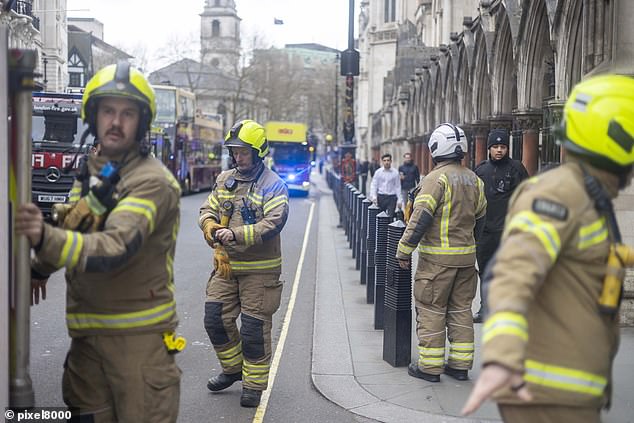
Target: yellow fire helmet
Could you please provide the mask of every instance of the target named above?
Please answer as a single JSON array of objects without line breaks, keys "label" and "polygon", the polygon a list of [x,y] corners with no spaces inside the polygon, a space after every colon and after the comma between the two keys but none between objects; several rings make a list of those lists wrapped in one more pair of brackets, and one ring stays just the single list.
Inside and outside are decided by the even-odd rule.
[{"label": "yellow fire helmet", "polygon": [[149,130],[156,113],[156,104],[154,91],[145,76],[126,61],[120,61],[119,63],[107,66],[98,71],[88,82],[83,95],[81,117],[89,126],[91,133],[96,137],[96,116],[98,99],[105,97],[120,97],[132,100],[140,105],[140,119],[136,137],[137,141],[141,140]]},{"label": "yellow fire helmet", "polygon": [[605,170],[616,173],[622,173],[627,172],[634,162],[634,78],[621,75],[603,75],[590,78],[577,84],[573,89],[564,107],[563,114],[564,147],[574,154],[585,158],[592,164]]},{"label": "yellow fire helmet", "polygon": [[247,119],[239,121],[230,129],[225,138],[224,147],[250,147],[257,151],[257,157],[261,159],[265,157],[269,151],[269,146],[265,135],[265,131],[264,127],[255,121]]}]

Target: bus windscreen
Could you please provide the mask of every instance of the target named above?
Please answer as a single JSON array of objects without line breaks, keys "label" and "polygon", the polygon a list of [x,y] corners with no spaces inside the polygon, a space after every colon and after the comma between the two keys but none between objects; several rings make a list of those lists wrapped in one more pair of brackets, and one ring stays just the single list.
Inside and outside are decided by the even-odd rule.
[{"label": "bus windscreen", "polygon": [[302,163],[310,163],[310,153],[307,145],[297,144],[277,144],[272,147],[273,153],[273,159],[276,164],[287,165],[292,165]]}]

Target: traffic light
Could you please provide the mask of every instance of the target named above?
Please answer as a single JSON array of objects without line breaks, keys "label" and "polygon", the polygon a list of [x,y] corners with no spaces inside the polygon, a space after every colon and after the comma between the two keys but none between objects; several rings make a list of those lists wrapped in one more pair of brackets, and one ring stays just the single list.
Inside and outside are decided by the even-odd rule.
[{"label": "traffic light", "polygon": [[352,49],[346,49],[341,54],[341,65],[340,76],[358,76],[360,67],[360,56],[359,51]]}]

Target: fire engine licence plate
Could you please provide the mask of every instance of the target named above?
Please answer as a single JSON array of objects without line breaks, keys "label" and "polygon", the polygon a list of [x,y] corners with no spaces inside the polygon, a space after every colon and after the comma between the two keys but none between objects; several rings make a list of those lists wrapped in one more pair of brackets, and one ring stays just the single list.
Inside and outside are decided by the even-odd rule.
[{"label": "fire engine licence plate", "polygon": [[65,203],[67,198],[66,196],[60,195],[38,195],[38,200],[39,202],[60,203]]}]

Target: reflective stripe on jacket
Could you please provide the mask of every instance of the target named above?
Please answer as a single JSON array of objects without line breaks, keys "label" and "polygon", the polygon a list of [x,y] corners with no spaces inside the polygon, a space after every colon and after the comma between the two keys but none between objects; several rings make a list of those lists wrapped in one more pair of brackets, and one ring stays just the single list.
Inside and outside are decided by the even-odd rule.
[{"label": "reflective stripe on jacket", "polygon": [[[447,161],[439,164],[421,181],[421,188],[414,202],[413,213],[398,248],[398,253],[401,257],[410,255],[417,246],[420,254],[426,255],[426,259],[442,265],[451,266],[469,266],[475,264],[475,253],[476,249],[474,235],[475,220],[485,215],[486,205],[483,182],[470,170],[454,162]],[[417,227],[424,219],[424,213],[433,220],[423,234]]]},{"label": "reflective stripe on jacket", "polygon": [[[229,227],[235,235],[235,240],[224,245],[229,257],[233,273],[280,273],[282,261],[280,235],[288,216],[289,199],[286,185],[278,175],[269,169],[264,167],[260,173],[250,177],[243,177],[234,169],[223,172],[218,176],[215,187],[200,207],[199,224],[202,230],[207,219],[211,219],[219,223],[221,219],[221,206],[224,201],[230,201],[233,206]],[[244,207],[251,209],[255,217],[255,224],[245,224],[240,209]],[[235,178],[237,185],[231,192],[224,184],[231,177]]]},{"label": "reflective stripe on jacket", "polygon": [[[523,182],[511,198],[502,241],[484,277],[484,283],[490,285],[488,300],[491,313],[483,328],[483,364],[498,363],[524,374],[536,404],[553,404],[586,407],[600,407],[607,401],[611,364],[617,348],[618,330],[617,321],[600,313],[597,304],[605,274],[609,245],[608,229],[604,217],[598,214],[584,187],[582,169],[571,157],[568,163]],[[617,177],[584,165],[612,195],[616,195],[618,184]],[[505,403],[518,403],[517,396],[507,390],[498,395],[498,401]]]},{"label": "reflective stripe on jacket", "polygon": [[[135,152],[129,154],[120,172],[121,179],[116,188],[120,199],[107,218],[102,231],[85,234],[45,225],[43,244],[33,263],[34,269],[42,274],[50,274],[58,268],[66,267],[67,293],[67,324],[71,337],[98,334],[119,334],[127,332],[160,332],[173,329],[178,325],[174,296],[173,263],[179,220],[180,187],[167,168],[154,158],[142,158]],[[88,163],[91,175],[96,175],[107,161],[105,157],[91,156]],[[80,183],[76,180],[73,192],[79,192]]]}]

